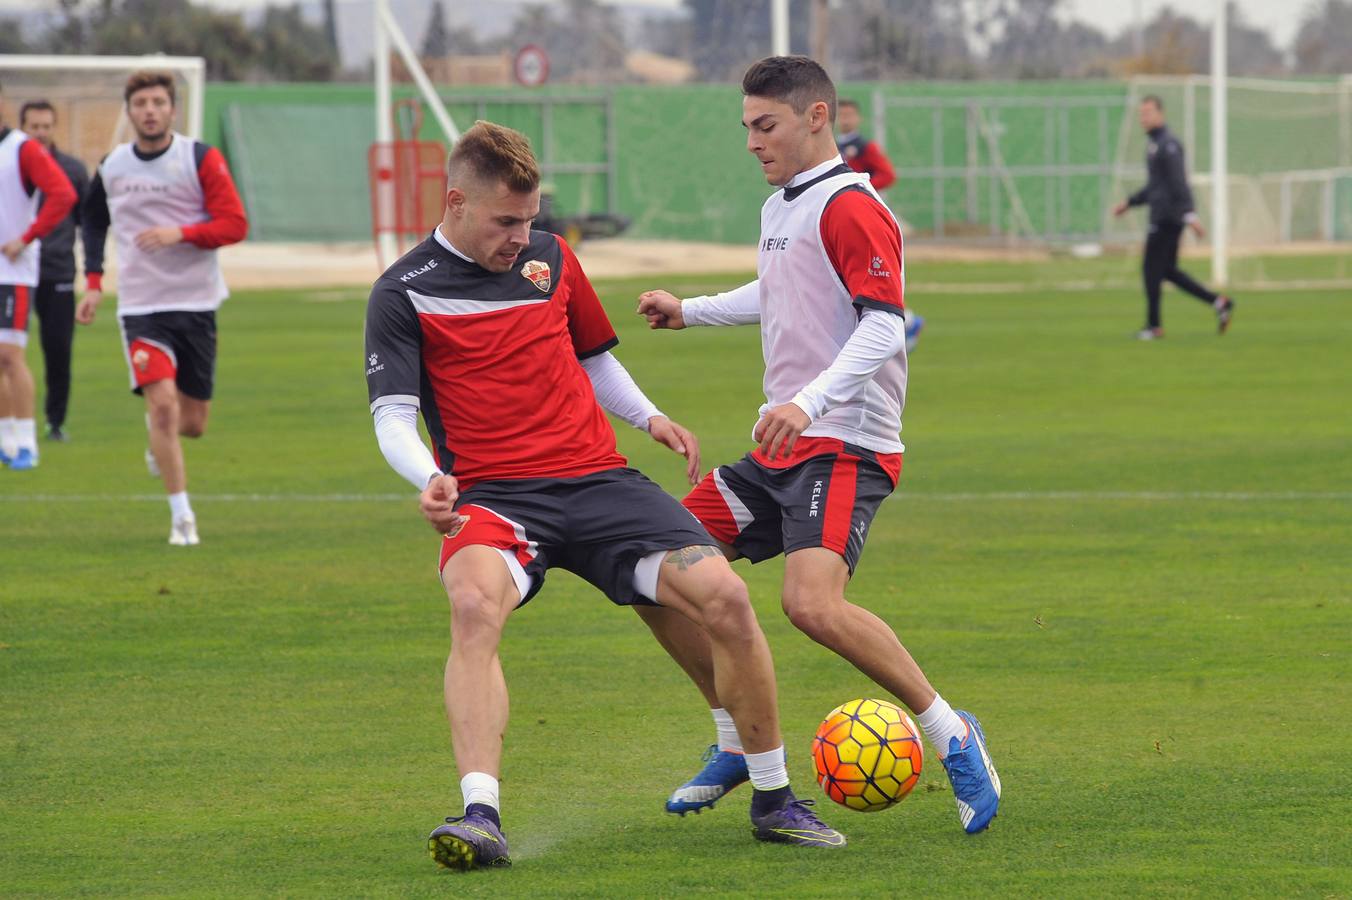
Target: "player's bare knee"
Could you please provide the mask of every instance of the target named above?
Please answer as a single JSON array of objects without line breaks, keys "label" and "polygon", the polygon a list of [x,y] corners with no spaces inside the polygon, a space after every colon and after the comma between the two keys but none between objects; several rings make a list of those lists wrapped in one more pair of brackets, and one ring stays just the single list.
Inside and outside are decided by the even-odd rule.
[{"label": "player's bare knee", "polygon": [[745,583],[732,572],[728,571],[717,579],[706,592],[699,606],[704,627],[714,639],[724,639],[746,635],[755,632],[755,618]]},{"label": "player's bare knee", "polygon": [[447,590],[451,606],[452,631],[456,636],[466,637],[478,634],[493,634],[501,631],[501,621],[498,602],[478,585],[471,581],[448,584]]},{"label": "player's bare knee", "polygon": [[786,586],[782,601],[782,607],[791,624],[806,635],[815,639],[828,633],[838,619],[831,611],[831,604],[822,601],[821,595],[815,595],[811,592]]},{"label": "player's bare knee", "polygon": [[207,424],[203,421],[190,419],[181,422],[179,428],[179,432],[181,436],[191,438],[201,438],[205,433]]}]

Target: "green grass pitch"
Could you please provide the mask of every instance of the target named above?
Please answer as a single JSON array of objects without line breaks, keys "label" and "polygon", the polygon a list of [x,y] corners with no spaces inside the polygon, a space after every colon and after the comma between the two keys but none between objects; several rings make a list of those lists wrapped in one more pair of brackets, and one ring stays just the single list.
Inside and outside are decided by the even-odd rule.
[{"label": "green grass pitch", "polygon": [[[362,375],[363,291],[241,293],[222,309],[218,395],[208,436],[187,450],[203,546],[170,549],[162,489],[144,473],[140,403],[130,398],[112,315],[78,334],[70,445],[44,445],[40,470],[0,477],[0,896],[936,896],[1352,896],[1352,319],[1346,293],[1309,291],[1242,295],[1232,334],[1220,339],[1203,307],[1174,293],[1166,296],[1167,341],[1144,345],[1127,339],[1143,313],[1136,291],[925,295],[925,282],[982,281],[961,267],[911,266],[911,301],[929,323],[912,363],[902,490],[882,507],[850,595],[890,620],[944,695],[981,716],[1006,790],[999,818],[986,835],[962,835],[943,772],[931,756],[914,795],[888,812],[863,816],[828,804],[812,781],[809,748],[816,722],[839,702],[877,692],[854,670],[796,633],[777,609],[781,563],[740,564],[775,654],[794,786],[851,839],[839,854],[763,845],[751,839],[744,787],[701,817],[666,817],[664,795],[694,771],[713,728],[697,696],[634,616],[562,571],[509,624],[502,653],[513,700],[502,784],[514,868],[453,876],[426,858],[425,834],[460,804],[440,695],[449,613],[434,573],[437,544],[406,485],[383,464],[371,430]],[[759,399],[760,353],[754,328],[649,334],[631,310],[641,287],[701,293],[736,280],[688,278],[599,285],[623,341],[617,353],[661,407],[701,435],[706,466],[742,455]],[[674,493],[683,491],[678,459],[622,425],[621,449]]]}]

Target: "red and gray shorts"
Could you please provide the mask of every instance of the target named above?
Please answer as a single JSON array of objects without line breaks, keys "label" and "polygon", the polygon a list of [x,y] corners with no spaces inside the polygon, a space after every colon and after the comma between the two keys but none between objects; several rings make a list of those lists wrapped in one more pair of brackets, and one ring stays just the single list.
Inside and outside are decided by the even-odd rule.
[{"label": "red and gray shorts", "polygon": [[145,314],[120,316],[120,321],[133,393],[141,394],[145,385],[164,380],[173,380],[184,395],[205,401],[212,398],[217,345],[215,311],[162,311]]},{"label": "red and gray shorts", "polygon": [[901,454],[882,454],[832,438],[800,438],[790,459],[772,463],[757,450],[733,464],[716,468],[682,501],[716,539],[737,549],[741,555],[754,563],[805,548],[822,547],[842,555],[852,574],[862,553],[868,528],[883,500],[895,490],[902,463]]},{"label": "red and gray shorts", "polygon": [[28,334],[28,322],[34,289],[25,285],[0,284],[0,342],[26,347]]},{"label": "red and gray shorts", "polygon": [[638,593],[633,579],[638,561],[655,552],[695,546],[712,546],[714,542],[696,519],[675,498],[634,468],[616,468],[578,477],[502,480],[476,483],[462,493],[455,509],[470,519],[442,539],[439,572],[456,552],[469,545],[492,547],[502,552],[522,594],[521,605],[541,590],[547,569],[558,567],[569,570],[601,590],[613,602],[620,605],[652,605],[652,601]]}]

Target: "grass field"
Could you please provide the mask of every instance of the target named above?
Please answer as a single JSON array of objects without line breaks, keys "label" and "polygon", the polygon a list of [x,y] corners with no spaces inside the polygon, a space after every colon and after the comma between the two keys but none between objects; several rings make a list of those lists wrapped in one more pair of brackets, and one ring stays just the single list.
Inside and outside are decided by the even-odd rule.
[{"label": "grass field", "polygon": [[[1143,305],[1136,293],[923,294],[924,282],[983,280],[957,266],[908,272],[928,330],[912,360],[902,489],[881,511],[850,595],[888,618],[948,699],[980,714],[1006,789],[1000,816],[986,835],[962,835],[942,769],[930,758],[914,796],[883,814],[860,815],[829,805],[812,782],[808,742],[818,720],[840,701],[875,692],[860,674],[797,634],[776,608],[780,563],[740,564],[776,655],[791,769],[799,795],[816,797],[851,845],[834,856],[753,842],[742,789],[701,817],[664,816],[663,797],[695,769],[713,728],[696,695],[634,617],[562,571],[509,625],[503,655],[513,702],[503,780],[505,822],[516,863],[512,870],[449,875],[426,858],[424,835],[460,804],[439,693],[449,614],[433,571],[437,546],[406,485],[384,466],[371,432],[362,372],[363,292],[240,294],[222,309],[218,396],[208,436],[187,450],[203,546],[169,549],[167,505],[140,462],[145,438],[110,316],[79,335],[70,445],[44,445],[41,469],[0,478],[0,896],[936,896],[1352,896],[1352,323],[1347,294],[1303,292],[1243,294],[1233,332],[1221,340],[1200,304],[1168,294],[1165,342],[1130,342]],[[759,399],[760,352],[754,328],[649,334],[631,312],[639,282],[599,285],[623,339],[618,354],[663,409],[701,434],[707,464],[739,457]],[[677,459],[623,426],[620,447],[673,492],[683,490]],[[689,278],[664,285],[688,294],[736,282]]]}]

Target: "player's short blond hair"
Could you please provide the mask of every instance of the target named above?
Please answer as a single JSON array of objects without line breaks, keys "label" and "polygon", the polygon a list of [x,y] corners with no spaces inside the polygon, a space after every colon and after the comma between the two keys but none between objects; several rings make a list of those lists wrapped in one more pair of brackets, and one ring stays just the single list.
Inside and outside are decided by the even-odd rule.
[{"label": "player's short blond hair", "polygon": [[172,106],[176,106],[176,89],[173,75],[167,71],[145,70],[139,70],[131,74],[126,83],[124,90],[124,101],[129,102],[133,94],[141,90],[154,87],[162,87],[166,89]]},{"label": "player's short blond hair", "polygon": [[469,181],[505,184],[512,192],[523,193],[533,191],[540,186],[540,171],[526,136],[516,130],[484,121],[478,121],[462,135],[449,155],[447,163],[448,187],[462,187]]}]

